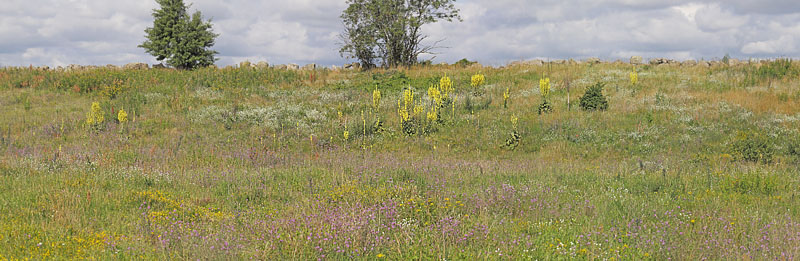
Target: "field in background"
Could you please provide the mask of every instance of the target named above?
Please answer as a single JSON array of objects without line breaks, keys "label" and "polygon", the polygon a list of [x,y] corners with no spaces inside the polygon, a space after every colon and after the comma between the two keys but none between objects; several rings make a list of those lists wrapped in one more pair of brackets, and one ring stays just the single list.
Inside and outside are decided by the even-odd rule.
[{"label": "field in background", "polygon": [[[473,66],[433,66],[403,70],[365,72],[320,70],[298,71],[272,69],[128,70],[106,69],[60,72],[23,68],[0,68],[0,260],[33,258],[216,259],[527,259],[800,259],[800,174],[800,64],[775,62],[732,66],[632,66],[627,64],[519,65],[500,68]],[[437,123],[428,124],[410,136],[401,129],[397,106],[404,88],[411,86],[426,104],[428,88],[446,75],[453,80],[455,105],[443,107]],[[588,113],[577,106],[587,87],[604,81],[609,110]],[[539,115],[539,80],[544,76],[553,82],[549,98],[555,112]],[[94,126],[86,123],[93,102],[99,102],[104,121]],[[518,117],[519,142],[506,147],[513,131],[511,116]],[[472,74],[485,74],[486,84],[474,89],[470,84]],[[117,122],[120,108],[128,113],[128,122]],[[373,90],[381,91],[380,104],[374,108]],[[629,73],[636,70],[639,83],[631,84]],[[505,90],[509,90],[508,109],[502,105]]]}]

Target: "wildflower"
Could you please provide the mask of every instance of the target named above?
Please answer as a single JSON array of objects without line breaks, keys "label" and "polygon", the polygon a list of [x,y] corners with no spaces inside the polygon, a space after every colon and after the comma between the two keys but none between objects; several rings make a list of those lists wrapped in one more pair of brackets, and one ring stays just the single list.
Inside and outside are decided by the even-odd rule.
[{"label": "wildflower", "polygon": [[385,255],[381,253],[377,255],[378,258],[382,258],[386,256]]},{"label": "wildflower", "polygon": [[123,110],[125,109],[120,109],[118,113],[117,118],[120,124],[125,123],[128,121],[128,114]]},{"label": "wildflower", "polygon": [[477,75],[473,75],[471,79],[471,86],[474,87],[479,87],[479,86],[484,84],[485,80],[485,76],[481,74],[475,74]]},{"label": "wildflower", "polygon": [[511,119],[512,126],[514,130],[516,130],[518,125],[518,117],[516,115],[512,114]]},{"label": "wildflower", "polygon": [[409,110],[409,106],[413,110],[415,110],[414,106],[414,96],[413,92],[409,89],[405,89],[402,96],[398,101],[398,115],[399,113],[401,123],[407,122],[413,116]]},{"label": "wildflower", "polygon": [[345,126],[345,129],[343,133],[343,137],[346,142],[349,138],[349,132],[347,128],[347,126]]},{"label": "wildflower", "polygon": [[440,79],[439,85],[439,89],[441,90],[443,97],[449,97],[449,93],[453,91],[453,85],[451,79],[445,75],[445,76]]},{"label": "wildflower", "polygon": [[376,86],[375,90],[373,92],[373,108],[377,111],[379,108],[381,97],[381,93]]},{"label": "wildflower", "polygon": [[547,99],[546,98],[549,93],[550,89],[550,79],[548,78],[542,78],[544,79],[540,79],[540,83],[539,84],[540,88],[540,92],[543,97],[543,98]]},{"label": "wildflower", "polygon": [[432,122],[434,122],[438,120],[438,116],[436,110],[432,110],[427,113],[427,119]]},{"label": "wildflower", "polygon": [[507,104],[508,100],[510,97],[510,90],[508,87],[503,94],[503,95],[504,108],[507,108]]},{"label": "wildflower", "polygon": [[101,109],[99,102],[93,102],[91,106],[91,109],[87,116],[86,124],[94,126],[101,124],[104,120],[104,116]]},{"label": "wildflower", "polygon": [[632,85],[636,85],[638,82],[638,75],[636,71],[632,71],[630,74],[630,81]]},{"label": "wildflower", "polygon": [[443,102],[442,100],[441,91],[433,86],[430,86],[428,90],[428,95],[431,100],[432,100],[436,107],[441,107]]}]

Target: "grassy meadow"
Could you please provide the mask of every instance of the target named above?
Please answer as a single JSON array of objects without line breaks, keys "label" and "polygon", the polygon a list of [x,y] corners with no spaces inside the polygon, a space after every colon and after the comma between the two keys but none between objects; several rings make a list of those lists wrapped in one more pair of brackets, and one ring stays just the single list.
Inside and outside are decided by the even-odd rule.
[{"label": "grassy meadow", "polygon": [[[368,72],[319,70],[309,71],[246,68],[202,69],[193,71],[100,69],[68,72],[30,68],[0,68],[0,259],[270,259],[369,259],[407,260],[412,259],[623,259],[627,260],[768,259],[800,259],[800,63],[783,60],[767,63],[710,66],[632,65],[623,63],[516,65],[500,68],[448,65]],[[586,89],[600,82],[609,107],[604,111],[585,111],[578,106]],[[454,87],[445,100],[434,98],[428,87],[438,85],[446,75]],[[547,97],[553,112],[538,114],[542,98],[539,83],[549,77],[551,89]],[[412,109],[407,107],[403,92],[413,88]],[[472,87],[471,80],[474,74],[486,75],[483,83]],[[128,117],[120,121],[119,110],[124,110]],[[633,70],[639,80],[630,81]]]}]

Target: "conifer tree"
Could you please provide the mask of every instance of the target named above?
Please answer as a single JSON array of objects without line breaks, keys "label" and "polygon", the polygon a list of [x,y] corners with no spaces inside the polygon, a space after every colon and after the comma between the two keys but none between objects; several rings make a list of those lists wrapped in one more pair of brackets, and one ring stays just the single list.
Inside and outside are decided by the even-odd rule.
[{"label": "conifer tree", "polygon": [[166,61],[167,65],[180,69],[191,69],[213,65],[215,59],[214,55],[219,53],[210,49],[214,44],[214,40],[219,35],[212,32],[211,20],[203,20],[201,12],[197,11],[190,16],[187,11],[187,7],[182,0],[156,0],[161,9],[153,9],[154,25],[145,30],[147,40],[138,46],[145,49],[147,53],[153,55],[159,61]]}]

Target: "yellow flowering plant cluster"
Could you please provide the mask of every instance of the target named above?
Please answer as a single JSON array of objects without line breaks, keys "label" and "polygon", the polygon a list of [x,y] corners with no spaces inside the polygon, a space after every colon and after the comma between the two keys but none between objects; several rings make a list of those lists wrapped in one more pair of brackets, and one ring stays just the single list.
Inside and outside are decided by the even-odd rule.
[{"label": "yellow flowering plant cluster", "polygon": [[432,103],[431,108],[427,114],[427,119],[431,122],[435,122],[439,120],[439,110],[443,105],[443,103],[440,90],[431,85],[428,90],[428,95]]},{"label": "yellow flowering plant cluster", "polygon": [[93,102],[91,106],[90,112],[87,115],[86,124],[93,128],[99,128],[104,121],[104,115],[100,106],[99,102]]},{"label": "yellow flowering plant cluster", "polygon": [[485,76],[481,74],[476,74],[471,77],[471,80],[470,85],[472,86],[473,90],[473,95],[478,96],[482,95],[483,94],[483,90],[478,87],[482,86],[485,82]]},{"label": "yellow flowering plant cluster", "polygon": [[485,82],[485,76],[481,74],[476,74],[471,77],[471,86],[476,88],[484,84]]},{"label": "yellow flowering plant cluster", "polygon": [[120,109],[117,116],[117,119],[120,124],[124,124],[124,123],[128,122],[128,116],[127,112],[123,109]]},{"label": "yellow flowering plant cluster", "polygon": [[400,123],[403,124],[406,122],[410,121],[412,115],[412,111],[414,107],[414,95],[413,91],[409,89],[404,89],[403,93],[398,101],[398,114],[400,119]]},{"label": "yellow flowering plant cluster", "polygon": [[636,71],[632,71],[630,74],[630,80],[631,84],[635,86],[638,82],[638,73]]},{"label": "yellow flowering plant cluster", "polygon": [[547,98],[549,94],[551,87],[549,78],[542,78],[539,82],[540,93],[541,93],[543,99],[543,103],[538,107],[538,113],[540,114],[552,112],[552,107],[550,103],[548,102]]},{"label": "yellow flowering plant cluster", "polygon": [[428,94],[435,108],[436,107],[442,107],[443,103],[441,92],[437,87],[431,86],[428,90]]},{"label": "yellow flowering plant cluster", "polygon": [[445,76],[440,79],[439,84],[439,88],[441,92],[443,97],[448,98],[450,93],[454,91],[453,83],[449,77],[445,75]]},{"label": "yellow flowering plant cluster", "polygon": [[376,87],[372,94],[373,102],[373,109],[376,111],[380,110],[379,109],[381,98],[381,93],[379,89],[378,91],[377,85]]},{"label": "yellow flowering plant cluster", "polygon": [[549,95],[550,89],[550,79],[548,78],[541,78],[539,84],[541,96],[546,100],[548,95]]}]

